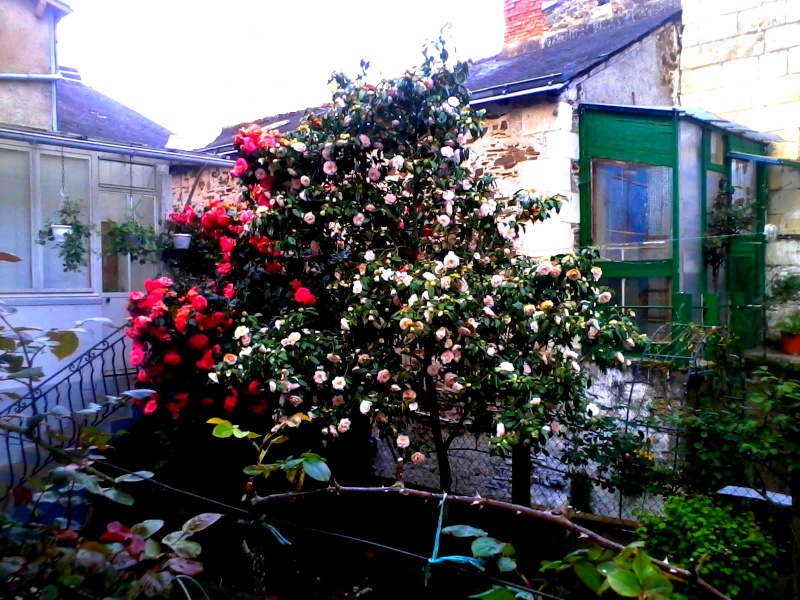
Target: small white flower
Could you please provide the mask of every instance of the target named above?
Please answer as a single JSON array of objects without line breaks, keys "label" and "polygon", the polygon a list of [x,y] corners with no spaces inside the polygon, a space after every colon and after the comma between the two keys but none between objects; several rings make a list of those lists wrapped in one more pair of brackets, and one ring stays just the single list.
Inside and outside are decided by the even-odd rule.
[{"label": "small white flower", "polygon": [[342,332],[343,331],[350,331],[350,326],[346,318],[342,318],[340,322]]},{"label": "small white flower", "polygon": [[626,363],[625,358],[622,352],[617,352],[615,356],[616,359],[619,363],[624,364]]},{"label": "small white flower", "polygon": [[532,406],[536,406],[540,405],[542,401],[540,397],[535,397],[531,399],[530,403]]},{"label": "small white flower", "polygon": [[327,374],[323,371],[321,370],[317,370],[319,371],[316,371],[313,377],[315,383],[320,384],[324,383],[328,378]]},{"label": "small white flower", "polygon": [[292,144],[292,149],[293,149],[297,152],[302,153],[306,151],[306,144],[302,142],[296,142]]},{"label": "small white flower", "polygon": [[401,435],[397,437],[396,444],[398,448],[405,448],[409,447],[410,443],[410,440],[408,436],[404,435]]},{"label": "small white flower", "polygon": [[342,418],[339,422],[337,426],[338,433],[346,433],[350,429],[351,423],[350,419],[346,418]]},{"label": "small white flower", "polygon": [[503,423],[502,422],[498,422],[496,428],[496,437],[503,437],[505,434],[505,427]]},{"label": "small white flower", "polygon": [[367,400],[365,400],[360,403],[359,409],[362,414],[368,414],[370,411],[373,403]]},{"label": "small white flower", "polygon": [[418,403],[416,402],[413,402],[409,403],[408,407],[411,412],[416,412],[418,409]]},{"label": "small white flower", "polygon": [[599,414],[600,411],[598,406],[593,403],[589,403],[586,408],[586,412],[589,417],[593,417]]},{"label": "small white flower", "polygon": [[234,338],[237,339],[249,334],[250,332],[249,328],[247,326],[241,325],[236,328],[234,332]]},{"label": "small white flower", "polygon": [[375,260],[375,254],[372,250],[368,250],[364,255],[364,259],[368,261],[372,261]]},{"label": "small white flower", "polygon": [[219,383],[218,378],[218,374],[214,372],[210,372],[209,374],[208,372],[208,378],[215,383]]},{"label": "small white flower", "polygon": [[443,263],[444,267],[452,269],[458,267],[460,263],[459,257],[451,250],[444,258]]},{"label": "small white flower", "polygon": [[333,379],[331,384],[334,389],[338,390],[342,390],[345,388],[346,384],[345,378],[340,376]]},{"label": "small white flower", "polygon": [[355,280],[353,284],[352,289],[354,294],[361,294],[363,290],[363,288],[362,284],[359,280]]},{"label": "small white flower", "polygon": [[498,367],[499,371],[509,372],[513,372],[514,370],[512,363],[505,361],[503,363],[502,361]]},{"label": "small white flower", "polygon": [[445,146],[441,148],[440,153],[443,157],[447,158],[451,158],[454,154],[454,150],[450,147],[449,146]]},{"label": "small white flower", "polygon": [[450,96],[447,101],[448,104],[452,107],[457,107],[460,105],[460,101],[457,97],[453,96]]}]

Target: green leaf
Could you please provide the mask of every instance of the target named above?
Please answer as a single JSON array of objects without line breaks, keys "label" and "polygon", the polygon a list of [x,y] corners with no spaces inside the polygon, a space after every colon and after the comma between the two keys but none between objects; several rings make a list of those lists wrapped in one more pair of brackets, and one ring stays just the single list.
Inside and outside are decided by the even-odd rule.
[{"label": "green leaf", "polygon": [[115,480],[117,483],[126,482],[137,482],[148,479],[152,478],[154,475],[154,473],[149,471],[136,471],[138,472],[123,475],[116,478]]},{"label": "green leaf", "polygon": [[468,597],[471,599],[496,600],[516,600],[517,596],[515,592],[512,591],[508,588],[495,586],[494,589]]},{"label": "green leaf", "polygon": [[473,555],[478,558],[481,558],[493,556],[501,554],[506,544],[490,537],[479,537],[472,542],[471,548]]},{"label": "green leaf", "polygon": [[609,574],[607,580],[612,590],[621,596],[632,598],[637,598],[642,590],[641,590],[639,582],[634,573],[620,569]]},{"label": "green leaf", "polygon": [[205,529],[219,520],[222,516],[222,514],[216,513],[203,513],[190,519],[183,525],[182,530],[186,535],[191,535]]},{"label": "green leaf", "polygon": [[329,480],[331,476],[331,473],[329,468],[322,458],[317,455],[305,453],[300,456],[303,458],[302,467],[303,471],[310,477],[318,481],[325,482]]},{"label": "green leaf", "polygon": [[158,557],[162,553],[161,546],[158,542],[151,538],[147,538],[145,542],[145,548],[144,552],[142,556],[145,558],[153,558]]},{"label": "green leaf", "polygon": [[608,561],[610,562],[605,562],[598,565],[597,568],[600,574],[604,576],[608,576],[609,574],[620,570],[622,568],[614,562]]},{"label": "green leaf", "polygon": [[50,351],[57,359],[62,360],[70,356],[76,352],[80,344],[80,341],[77,334],[71,331],[52,330],[46,333],[46,337],[52,341],[57,342],[57,345],[50,348]]},{"label": "green leaf", "polygon": [[41,590],[40,596],[40,600],[57,600],[59,596],[59,590],[57,586],[50,584]]},{"label": "green leaf", "polygon": [[215,426],[212,432],[212,436],[219,438],[226,438],[230,437],[234,435],[234,426],[229,422],[224,422],[226,423],[221,423]]},{"label": "green leaf", "polygon": [[656,598],[661,597],[668,598],[672,596],[673,586],[669,579],[660,573],[654,572],[646,577],[642,582],[642,587],[648,598]]},{"label": "green leaf", "polygon": [[44,374],[41,368],[37,366],[29,369],[25,369],[6,375],[6,379],[19,379],[28,378],[35,379],[43,376]]},{"label": "green leaf", "polygon": [[456,537],[462,538],[469,537],[480,537],[487,536],[488,533],[480,529],[465,525],[452,525],[454,526],[449,526],[442,529],[442,533]]},{"label": "green leaf", "polygon": [[191,540],[179,540],[170,545],[171,549],[179,556],[186,558],[196,558],[200,554],[202,549],[200,544]]},{"label": "green leaf", "polygon": [[147,539],[162,528],[164,524],[164,520],[147,520],[132,526],[131,532],[140,536],[145,539]]},{"label": "green leaf", "polygon": [[134,390],[128,390],[119,394],[122,396],[127,396],[131,398],[138,399],[147,399],[156,393],[156,391],[151,389],[136,389]]},{"label": "green leaf", "polygon": [[505,556],[501,556],[497,561],[497,565],[500,572],[512,572],[516,570],[517,564],[515,560],[509,557]]},{"label": "green leaf", "polygon": [[586,561],[575,563],[574,569],[577,576],[592,592],[597,592],[604,581],[593,563]]},{"label": "green leaf", "polygon": [[633,561],[633,569],[634,573],[640,582],[644,582],[645,578],[652,574],[657,574],[657,573],[648,555],[644,550],[639,549]]},{"label": "green leaf", "polygon": [[114,488],[110,488],[102,491],[101,495],[117,503],[129,506],[134,504],[134,498],[130,495],[120,490]]}]

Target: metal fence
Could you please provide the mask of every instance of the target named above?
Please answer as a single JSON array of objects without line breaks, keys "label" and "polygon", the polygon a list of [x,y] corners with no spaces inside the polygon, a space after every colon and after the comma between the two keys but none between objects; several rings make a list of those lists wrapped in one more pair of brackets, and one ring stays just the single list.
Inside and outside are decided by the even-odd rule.
[{"label": "metal fence", "polygon": [[0,410],[0,418],[17,425],[32,428],[27,434],[4,431],[0,437],[0,500],[5,499],[13,488],[41,471],[53,461],[52,455],[33,442],[32,436],[39,435],[48,443],[61,448],[75,447],[83,427],[96,426],[108,420],[112,415],[126,417],[117,413],[123,405],[107,403],[106,398],[116,396],[134,387],[134,374],[128,363],[128,340],[123,334],[123,328],[119,328],[69,362],[42,382],[29,393]]}]

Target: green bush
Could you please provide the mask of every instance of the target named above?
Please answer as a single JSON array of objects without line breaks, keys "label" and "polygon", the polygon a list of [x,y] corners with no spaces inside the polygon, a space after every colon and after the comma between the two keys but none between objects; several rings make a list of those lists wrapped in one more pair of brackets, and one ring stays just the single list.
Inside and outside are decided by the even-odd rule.
[{"label": "green bush", "polygon": [[775,564],[777,551],[772,541],[759,527],[751,513],[736,513],[733,509],[716,504],[709,496],[683,496],[669,498],[665,503],[663,515],[653,515],[646,517],[638,532],[641,539],[645,540],[652,555],[689,570],[697,570],[698,574],[709,583],[731,597],[748,598],[765,597],[775,589],[777,578]]}]

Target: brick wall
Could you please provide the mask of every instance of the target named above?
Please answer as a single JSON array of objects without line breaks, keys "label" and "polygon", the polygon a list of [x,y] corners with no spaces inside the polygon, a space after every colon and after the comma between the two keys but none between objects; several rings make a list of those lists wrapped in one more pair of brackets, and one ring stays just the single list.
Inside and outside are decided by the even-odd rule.
[{"label": "brick wall", "polygon": [[504,10],[506,27],[505,34],[505,45],[513,45],[541,37],[544,31],[545,19],[542,10],[542,0],[504,0]]}]

